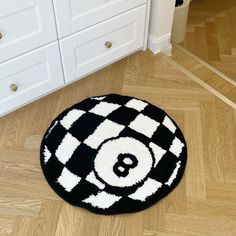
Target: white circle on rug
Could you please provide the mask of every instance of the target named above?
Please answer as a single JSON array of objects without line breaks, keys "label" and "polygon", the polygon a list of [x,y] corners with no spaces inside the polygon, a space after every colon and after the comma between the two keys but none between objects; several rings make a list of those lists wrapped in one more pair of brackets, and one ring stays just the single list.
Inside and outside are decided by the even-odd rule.
[{"label": "white circle on rug", "polygon": [[41,165],[45,178],[54,191],[62,198],[72,205],[81,207],[93,212],[106,215],[136,212],[148,208],[170,193],[178,184],[183,176],[187,159],[187,147],[183,134],[173,119],[163,110],[145,101],[132,97],[115,94],[110,94],[101,96],[88,98],[63,111],[51,124],[44,135],[41,145],[40,156]]},{"label": "white circle on rug", "polygon": [[[129,187],[134,185],[143,180],[147,176],[151,169],[153,164],[153,159],[151,154],[148,148],[141,142],[133,138],[127,137],[119,137],[121,138],[109,140],[103,144],[98,153],[96,157],[94,162],[95,170],[101,179],[105,181],[108,185],[119,187]],[[131,161],[128,156],[123,160],[123,166],[121,162],[120,167],[124,167],[123,170],[128,169],[129,173],[125,176],[120,176],[115,173],[113,169],[117,162],[118,162],[118,158],[120,154],[130,154],[134,156],[137,160],[137,165],[132,168],[130,161]],[[104,165],[107,167],[104,169]]]}]

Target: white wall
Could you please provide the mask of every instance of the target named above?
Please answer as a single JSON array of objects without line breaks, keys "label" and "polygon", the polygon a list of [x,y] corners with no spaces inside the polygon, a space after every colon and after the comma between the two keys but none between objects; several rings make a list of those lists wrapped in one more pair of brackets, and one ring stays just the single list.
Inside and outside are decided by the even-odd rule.
[{"label": "white wall", "polygon": [[175,4],[175,0],[152,0],[151,7],[151,11],[150,24],[149,31],[148,48],[154,52],[154,53],[163,52],[167,54],[171,54],[171,46],[170,42],[171,34],[172,23],[174,14]]}]

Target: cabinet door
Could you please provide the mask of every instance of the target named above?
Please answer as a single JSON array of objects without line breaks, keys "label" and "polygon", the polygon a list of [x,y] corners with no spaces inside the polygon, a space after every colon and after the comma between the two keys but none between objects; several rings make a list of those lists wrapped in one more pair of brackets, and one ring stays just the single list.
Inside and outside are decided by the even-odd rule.
[{"label": "cabinet door", "polygon": [[57,39],[54,13],[53,8],[52,0],[0,0],[0,62],[2,62],[21,54],[48,43],[53,41]]},{"label": "cabinet door", "polygon": [[83,29],[114,16],[131,9],[144,3],[148,0],[53,0],[54,2],[56,18],[57,18],[57,24],[60,38],[61,37],[67,36],[72,33]]},{"label": "cabinet door", "polygon": [[143,47],[144,43],[145,16],[146,10],[146,5],[144,5],[112,18],[106,21],[104,21],[96,25],[61,40],[60,43],[62,58],[65,75],[65,79],[67,83],[79,78],[83,77],[115,61]]},{"label": "cabinet door", "polygon": [[64,83],[63,75],[60,58],[59,48],[58,43],[55,42],[48,45],[32,51],[8,61],[0,64],[0,116],[23,105],[32,101],[41,96],[46,94],[63,85]]}]

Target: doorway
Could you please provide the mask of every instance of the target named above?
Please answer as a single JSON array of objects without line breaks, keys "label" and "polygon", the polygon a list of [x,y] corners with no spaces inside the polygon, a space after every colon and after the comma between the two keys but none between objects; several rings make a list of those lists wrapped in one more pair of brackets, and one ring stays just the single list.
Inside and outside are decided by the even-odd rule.
[{"label": "doorway", "polygon": [[236,82],[236,0],[192,0],[190,4],[189,14],[186,32],[186,36],[184,41],[180,43],[180,45],[212,66]]}]

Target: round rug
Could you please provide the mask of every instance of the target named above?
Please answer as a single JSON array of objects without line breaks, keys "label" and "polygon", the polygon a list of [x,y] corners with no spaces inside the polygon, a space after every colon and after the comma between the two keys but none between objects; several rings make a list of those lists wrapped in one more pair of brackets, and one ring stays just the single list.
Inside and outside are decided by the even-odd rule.
[{"label": "round rug", "polygon": [[41,166],[46,179],[51,187],[59,196],[72,205],[82,207],[99,214],[112,214],[136,212],[149,207],[171,192],[179,183],[184,172],[187,158],[187,147],[182,133],[175,122],[161,109],[145,101],[135,98],[113,94],[89,98],[64,111],[54,120],[44,135],[41,145]]}]

